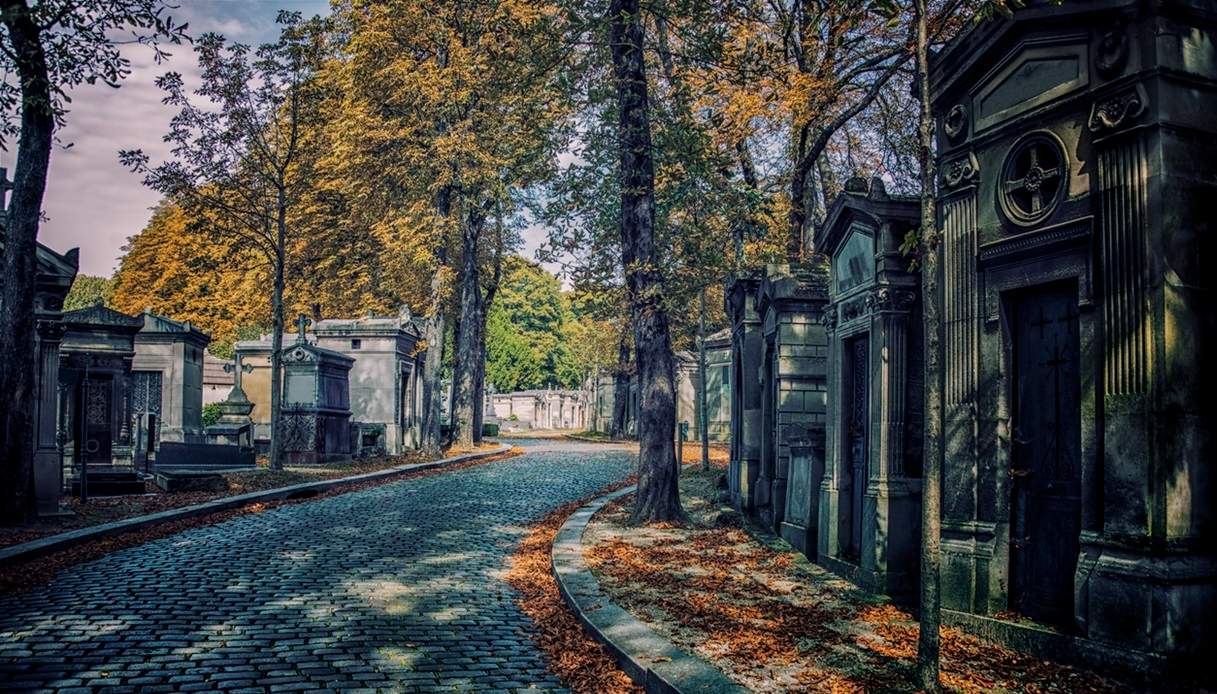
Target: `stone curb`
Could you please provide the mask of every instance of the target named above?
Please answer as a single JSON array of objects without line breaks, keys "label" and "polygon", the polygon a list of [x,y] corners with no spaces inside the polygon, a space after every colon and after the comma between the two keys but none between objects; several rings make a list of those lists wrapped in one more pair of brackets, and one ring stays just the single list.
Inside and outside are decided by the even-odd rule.
[{"label": "stone curb", "polygon": [[585,437],[572,434],[565,434],[564,437],[571,440],[581,442],[603,444],[613,444],[617,445],[626,444],[635,444],[638,442],[633,439],[623,439],[601,438]]},{"label": "stone curb", "polygon": [[162,522],[196,517],[244,506],[253,503],[314,496],[318,493],[345,486],[399,476],[410,472],[433,469],[501,454],[511,450],[512,446],[502,446],[494,450],[460,455],[433,461],[398,466],[352,476],[299,484],[216,499],[203,503],[125,519],[57,534],[0,549],[0,564],[5,564],[42,555],[97,539],[131,532]]},{"label": "stone curb", "polygon": [[551,549],[551,569],[564,600],[576,613],[589,635],[605,646],[629,677],[650,694],[741,694],[749,690],[730,680],[726,675],[706,661],[680,649],[609,599],[588,567],[583,556],[582,536],[592,516],[610,502],[635,491],[636,487],[628,487],[595,500],[576,511],[558,531]]}]

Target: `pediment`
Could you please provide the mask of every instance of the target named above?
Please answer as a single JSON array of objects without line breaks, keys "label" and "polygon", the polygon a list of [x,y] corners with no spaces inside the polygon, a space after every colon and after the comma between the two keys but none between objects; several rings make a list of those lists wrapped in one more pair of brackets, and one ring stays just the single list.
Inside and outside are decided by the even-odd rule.
[{"label": "pediment", "polygon": [[63,313],[63,318],[66,323],[97,326],[114,326],[132,328],[142,327],[144,321],[139,317],[134,317],[109,308],[101,304]]},{"label": "pediment", "polygon": [[1046,106],[1068,95],[1088,87],[1087,37],[1083,35],[1070,35],[1021,43],[983,80],[973,99],[972,111],[975,115],[975,131],[979,133],[1015,118],[1023,114]]}]

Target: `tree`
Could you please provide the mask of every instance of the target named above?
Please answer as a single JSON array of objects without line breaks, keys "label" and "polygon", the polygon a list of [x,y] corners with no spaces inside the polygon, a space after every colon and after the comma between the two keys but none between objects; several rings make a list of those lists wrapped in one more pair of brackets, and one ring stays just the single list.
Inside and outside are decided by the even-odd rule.
[{"label": "tree", "polygon": [[940,617],[939,575],[941,519],[942,421],[942,375],[939,339],[941,324],[938,290],[938,254],[939,234],[937,229],[933,141],[935,121],[932,108],[929,75],[929,54],[930,36],[928,0],[913,0],[914,7],[916,68],[919,108],[918,151],[922,185],[920,214],[922,301],[924,328],[924,374],[925,399],[924,409],[922,527],[920,618],[917,662],[918,682],[928,692],[939,691]]},{"label": "tree", "polygon": [[546,175],[558,153],[553,124],[563,109],[556,68],[564,59],[555,25],[564,19],[546,3],[503,0],[481,3],[353,0],[339,10],[346,59],[334,69],[341,97],[333,102],[338,143],[326,162],[366,190],[353,192],[351,198],[379,217],[376,226],[390,244],[433,268],[425,339],[428,348],[424,380],[424,439],[429,449],[438,449],[440,368],[445,362],[443,338],[451,321],[461,326],[455,342],[453,424],[458,445],[472,443],[473,410],[478,407],[475,362],[481,353],[478,315],[486,301],[482,279],[487,219],[500,210],[510,220],[514,193]]},{"label": "tree", "polygon": [[0,415],[0,522],[21,522],[34,513],[32,402],[36,369],[35,332],[36,243],[55,127],[66,118],[67,91],[76,85],[100,81],[116,88],[129,73],[129,62],[119,53],[119,45],[133,40],[151,46],[158,61],[165,56],[161,42],[180,43],[185,37],[186,25],[175,25],[162,0],[96,0],[85,4],[67,0],[49,0],[32,6],[25,0],[0,0],[0,67],[9,78],[0,82],[0,142],[17,136],[18,143],[13,183],[4,226],[4,244],[0,291]]},{"label": "tree", "polygon": [[617,97],[619,154],[621,255],[632,319],[640,401],[638,422],[639,444],[638,484],[632,523],[682,521],[684,517],[677,488],[678,466],[674,452],[675,417],[674,362],[667,312],[662,302],[664,290],[655,243],[655,187],[643,27],[638,0],[609,0],[610,46]]},{"label": "tree", "polygon": [[280,12],[276,20],[282,27],[279,41],[252,49],[244,44],[230,43],[214,32],[201,36],[196,47],[203,83],[194,93],[203,103],[194,102],[180,74],[171,72],[158,79],[158,84],[167,94],[165,102],[180,108],[165,139],[174,145],[174,159],[151,168],[148,156],[139,150],[120,152],[122,163],[144,176],[144,183],[209,223],[204,232],[237,240],[254,251],[270,269],[271,363],[271,467],[282,468],[281,406],[282,394],[281,351],[284,326],[284,288],[294,234],[291,216],[304,186],[301,161],[308,153],[302,151],[301,131],[317,119],[318,90],[312,80],[322,60],[321,19],[303,22],[299,13]]},{"label": "tree", "polygon": [[557,278],[535,263],[518,256],[508,256],[503,263],[503,279],[494,304],[490,306],[486,320],[486,377],[498,392],[508,392],[553,386],[574,387],[578,385],[568,339],[570,326],[575,320]]},{"label": "tree", "polygon": [[112,305],[112,296],[114,288],[114,279],[110,278],[78,274],[75,279],[69,292],[65,298],[63,306],[64,312],[88,307],[99,304],[106,305]]}]

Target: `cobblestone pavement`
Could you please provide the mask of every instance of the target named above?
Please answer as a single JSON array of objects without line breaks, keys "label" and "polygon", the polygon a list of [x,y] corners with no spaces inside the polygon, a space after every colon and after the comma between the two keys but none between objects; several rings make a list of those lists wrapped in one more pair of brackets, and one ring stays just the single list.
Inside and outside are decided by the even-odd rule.
[{"label": "cobblestone pavement", "polygon": [[41,590],[0,598],[0,691],[43,689],[60,692],[203,691],[263,692],[341,690],[420,692],[562,690],[530,639],[531,622],[514,604],[515,593],[502,579],[506,558],[529,524],[553,508],[627,476],[633,465],[632,455],[621,448],[555,441],[512,441],[529,449],[525,456],[238,517],[123,550],[65,571]]}]

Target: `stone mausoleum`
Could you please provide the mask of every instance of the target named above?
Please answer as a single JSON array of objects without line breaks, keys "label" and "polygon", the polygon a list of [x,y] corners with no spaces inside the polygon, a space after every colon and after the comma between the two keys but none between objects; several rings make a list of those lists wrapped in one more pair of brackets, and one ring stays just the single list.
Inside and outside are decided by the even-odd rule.
[{"label": "stone mausoleum", "polygon": [[1217,195],[1217,29],[1211,1],[1094,1],[1032,4],[1009,21],[978,23],[934,56],[932,100],[941,117],[938,132],[942,291],[945,442],[941,599],[956,619],[1012,611],[1071,633],[1134,651],[1195,656],[1217,638],[1217,494],[1212,407],[1217,312],[1213,309],[1214,205]]},{"label": "stone mausoleum", "polygon": [[919,225],[920,204],[916,197],[888,196],[880,179],[852,179],[830,207],[815,236],[815,249],[831,258],[831,302],[824,314],[828,346],[828,391],[825,462],[820,486],[817,561],[872,591],[907,597],[917,594],[920,544],[923,349],[919,278],[899,249],[907,233]]},{"label": "stone mausoleum", "polygon": [[421,332],[405,307],[397,316],[321,320],[313,327],[317,346],[353,358],[349,379],[351,419],[360,427],[359,441],[352,441],[361,452],[378,450],[395,456],[417,447],[421,441],[422,378],[425,350],[420,348]]},{"label": "stone mausoleum", "polygon": [[733,505],[749,513],[755,508],[760,467],[762,431],[761,410],[762,397],[760,376],[763,339],[760,320],[756,310],[757,290],[760,284],[760,272],[738,274],[728,282],[725,293],[725,308],[731,331],[731,386],[730,396],[731,438],[729,451],[728,488]]},{"label": "stone mausoleum", "polygon": [[135,354],[132,366],[132,415],[138,449],[155,450],[161,441],[188,443],[201,443],[204,439],[202,419],[204,353],[210,341],[210,335],[189,324],[145,311],[140,317],[143,325],[135,337]]}]

